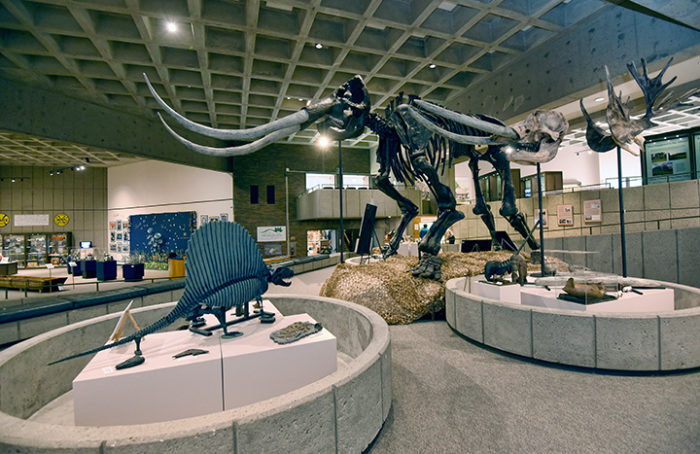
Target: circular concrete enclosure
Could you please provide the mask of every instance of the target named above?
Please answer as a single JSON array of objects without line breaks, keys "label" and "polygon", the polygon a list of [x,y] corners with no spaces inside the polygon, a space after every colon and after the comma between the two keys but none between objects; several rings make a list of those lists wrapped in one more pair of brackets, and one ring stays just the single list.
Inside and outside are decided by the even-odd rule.
[{"label": "circular concrete enclosure", "polygon": [[[615,312],[597,313],[539,307],[487,298],[471,293],[471,279],[478,279],[482,277],[452,279],[446,283],[446,320],[453,330],[473,340],[500,350],[526,357],[554,363],[600,369],[635,371],[672,371],[700,367],[700,338],[697,334],[700,323],[700,289],[667,282],[660,283],[674,291],[674,310],[646,313]],[[656,281],[649,281],[649,285],[659,285]]]},{"label": "circular concrete enclosure", "polygon": [[[0,452],[44,453],[167,452],[361,452],[375,438],[388,414],[392,402],[390,334],[387,324],[375,313],[357,305],[330,298],[286,295],[267,297],[283,315],[307,313],[336,336],[339,359],[338,371],[318,381],[283,395],[243,407],[202,416],[150,424],[99,427],[44,424],[27,418],[71,389],[72,381],[89,360],[89,356],[47,367],[48,362],[75,352],[89,350],[108,337],[119,314],[112,314],[88,320],[42,334],[0,352]],[[170,311],[174,302],[134,310],[140,322],[151,323]]]}]

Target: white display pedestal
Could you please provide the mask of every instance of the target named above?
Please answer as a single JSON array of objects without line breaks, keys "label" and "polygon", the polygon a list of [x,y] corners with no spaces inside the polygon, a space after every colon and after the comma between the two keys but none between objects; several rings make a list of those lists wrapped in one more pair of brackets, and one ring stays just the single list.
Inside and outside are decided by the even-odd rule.
[{"label": "white display pedestal", "polygon": [[[136,345],[132,342],[99,352],[73,381],[74,413],[76,425],[98,426],[149,423],[202,415],[222,410],[222,389],[220,339],[218,335],[206,337],[186,331],[155,333],[145,337],[140,346],[146,359],[142,365],[117,371],[114,366],[133,356]],[[207,354],[174,359],[173,356],[190,348],[209,350]]]},{"label": "white display pedestal", "polygon": [[337,365],[336,338],[325,329],[292,343],[280,345],[270,339],[270,333],[290,325],[295,322],[316,322],[307,314],[285,316],[270,329],[268,325],[249,325],[243,328],[244,335],[236,342],[222,342],[224,389],[224,409],[228,410],[277,396],[314,382],[336,371]]},{"label": "white display pedestal", "polygon": [[397,253],[404,256],[418,256],[418,243],[414,242],[402,242],[399,246]]},{"label": "white display pedestal", "polygon": [[[481,282],[481,280],[473,280],[471,284],[471,290],[473,294],[498,301],[516,304],[521,304],[520,297],[522,288],[519,284],[499,285],[486,282]],[[481,279],[485,279],[482,275]]]},{"label": "white display pedestal", "polygon": [[[279,345],[269,338],[270,333],[297,321],[315,322],[307,313],[284,317],[270,302],[264,301],[264,309],[277,315],[274,324],[261,324],[258,318],[230,326],[229,331],[241,331],[245,335],[230,339],[222,339],[220,329],[208,337],[186,331],[176,331],[151,334],[142,341],[141,348],[146,359],[144,364],[129,369],[115,370],[115,365],[133,356],[134,342],[98,352],[73,382],[76,425],[97,426],[139,424],[172,420],[212,413],[276,396],[313,382],[335,371],[337,367],[336,338],[325,329],[291,344]],[[208,350],[207,354],[177,358],[172,356],[192,348]],[[206,319],[209,326],[216,324],[215,317],[208,315]]]},{"label": "white display pedestal", "polygon": [[580,304],[559,299],[556,297],[563,292],[562,287],[552,287],[550,291],[542,287],[526,287],[521,290],[521,304],[526,305],[568,310],[588,312],[621,312],[634,313],[674,311],[674,294],[672,289],[640,289],[643,295],[630,292],[624,294],[619,298],[615,300],[590,304]]}]

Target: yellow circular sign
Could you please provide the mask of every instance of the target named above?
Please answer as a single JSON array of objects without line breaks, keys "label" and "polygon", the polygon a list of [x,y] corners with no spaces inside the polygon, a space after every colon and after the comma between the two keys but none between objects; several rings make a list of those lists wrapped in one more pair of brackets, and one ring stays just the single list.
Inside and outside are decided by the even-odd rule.
[{"label": "yellow circular sign", "polygon": [[10,220],[8,215],[4,213],[0,213],[0,227],[3,227],[9,224],[9,220]]},{"label": "yellow circular sign", "polygon": [[68,224],[69,222],[69,216],[64,213],[60,213],[55,215],[54,220],[55,224],[59,226],[64,226]]}]

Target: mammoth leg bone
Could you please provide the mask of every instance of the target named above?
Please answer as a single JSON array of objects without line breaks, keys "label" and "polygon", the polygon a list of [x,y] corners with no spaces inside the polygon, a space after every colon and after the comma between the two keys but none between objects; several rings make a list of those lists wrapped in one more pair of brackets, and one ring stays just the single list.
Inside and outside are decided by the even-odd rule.
[{"label": "mammoth leg bone", "polygon": [[438,204],[438,218],[420,242],[419,249],[422,253],[419,264],[412,271],[412,275],[437,280],[441,279],[441,260],[437,256],[440,250],[440,240],[448,228],[458,221],[464,218],[464,214],[456,209],[456,201],[449,187],[440,182],[436,169],[430,165],[423,152],[411,156],[413,165],[425,179]]},{"label": "mammoth leg bone", "polygon": [[496,238],[495,227],[495,221],[489,205],[485,201],[479,181],[479,171],[478,164],[479,158],[473,156],[468,163],[471,171],[474,182],[476,201],[475,207],[472,210],[474,214],[479,215],[489,231],[492,242],[492,250],[500,250],[501,247]]},{"label": "mammoth leg bone", "polygon": [[506,217],[506,218],[510,224],[521,236],[527,240],[527,244],[530,246],[531,250],[535,250],[539,249],[539,245],[531,233],[532,232],[529,228],[527,224],[524,215],[519,212],[511,216]]},{"label": "mammoth leg bone", "polygon": [[382,172],[374,178],[374,184],[378,189],[389,197],[396,201],[401,211],[402,215],[401,221],[399,226],[387,249],[382,251],[383,258],[387,258],[392,255],[396,254],[403,237],[404,232],[412,220],[419,212],[418,207],[405,197],[399,193],[397,189],[392,185],[389,179],[388,172]]},{"label": "mammoth leg bone", "polygon": [[510,164],[500,147],[490,147],[485,157],[492,164],[498,173],[501,179],[502,204],[499,210],[500,215],[506,217],[513,215],[518,212],[515,202],[515,191],[512,180]]}]

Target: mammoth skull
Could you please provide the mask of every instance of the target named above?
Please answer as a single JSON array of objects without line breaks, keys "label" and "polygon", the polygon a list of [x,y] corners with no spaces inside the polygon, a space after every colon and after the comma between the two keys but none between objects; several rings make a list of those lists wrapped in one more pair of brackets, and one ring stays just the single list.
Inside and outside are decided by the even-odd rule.
[{"label": "mammoth skull", "polygon": [[512,127],[518,136],[518,140],[512,145],[513,151],[507,153],[508,160],[522,164],[544,163],[552,160],[556,155],[563,138],[568,129],[568,122],[562,113],[555,111],[548,111],[536,110],[528,115],[526,119],[516,124]]},{"label": "mammoth skull", "polygon": [[456,142],[471,145],[504,145],[510,150],[507,154],[507,159],[518,163],[529,164],[548,162],[555,157],[564,135],[568,129],[568,122],[562,113],[555,111],[546,111],[538,110],[528,115],[526,119],[511,127],[505,126],[500,120],[483,116],[479,117],[458,113],[422,100],[415,100],[416,105],[430,113],[491,135],[487,136],[473,136],[461,135],[444,129],[429,121],[417,112],[410,112],[415,119],[429,130]]},{"label": "mammoth skull", "polygon": [[319,126],[319,131],[328,134],[329,138],[340,140],[357,136],[362,133],[366,117],[370,109],[369,95],[360,76],[355,76],[327,97],[292,114],[264,125],[246,129],[237,130],[213,128],[189,120],[170,107],[156,92],[145,74],[144,75],[147,85],[158,104],[183,128],[204,136],[225,141],[248,142],[244,144],[220,148],[201,145],[193,142],[176,133],[165,121],[159,112],[158,115],[165,128],[180,142],[187,147],[199,153],[221,157],[238,156],[249,154],[308,127],[319,119],[324,119]]}]

